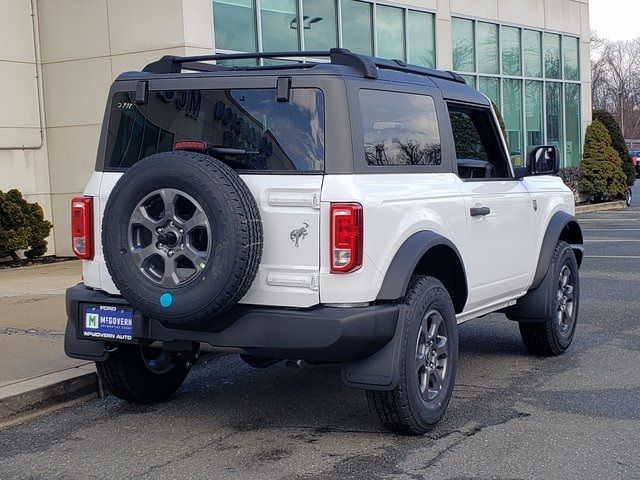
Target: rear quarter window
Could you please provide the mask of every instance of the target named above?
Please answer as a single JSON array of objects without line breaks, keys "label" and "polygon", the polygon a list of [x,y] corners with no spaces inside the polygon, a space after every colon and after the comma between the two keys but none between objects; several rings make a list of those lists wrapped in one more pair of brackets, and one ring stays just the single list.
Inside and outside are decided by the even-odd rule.
[{"label": "rear quarter window", "polygon": [[136,105],[133,92],[118,92],[112,98],[106,144],[105,167],[111,170],[123,170],[149,155],[172,150],[176,142],[185,140],[204,141],[209,148],[233,149],[233,153],[216,153],[212,155],[238,170],[323,172],[324,168],[325,144],[325,117],[323,92],[318,89],[292,89],[289,102],[278,102],[275,89],[213,89],[209,90],[153,91],[149,93],[148,104]]},{"label": "rear quarter window", "polygon": [[372,166],[439,166],[442,162],[441,144],[434,99],[430,96],[417,94],[361,89],[359,95],[364,143],[364,152],[367,165]]}]

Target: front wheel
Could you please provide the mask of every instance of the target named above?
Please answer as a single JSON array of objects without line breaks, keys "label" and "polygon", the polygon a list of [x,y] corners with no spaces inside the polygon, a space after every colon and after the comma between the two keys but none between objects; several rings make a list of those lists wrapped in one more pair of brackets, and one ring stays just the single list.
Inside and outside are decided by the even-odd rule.
[{"label": "front wheel", "polygon": [[96,363],[97,372],[107,389],[116,396],[129,402],[142,404],[158,402],[170,398],[182,385],[190,370],[191,362],[181,360],[168,351],[135,345],[119,345],[115,351],[109,353],[107,360]]},{"label": "front wheel", "polygon": [[398,433],[417,435],[423,434],[435,426],[444,414],[452,394],[457,367],[458,347],[457,325],[453,303],[447,291],[440,281],[432,277],[422,276],[413,276],[403,301],[407,305],[405,323],[402,337],[399,382],[393,391],[367,391],[367,397],[370,407],[375,410],[384,426],[391,431]]},{"label": "front wheel", "polygon": [[562,354],[571,344],[574,336],[578,315],[580,288],[578,264],[572,248],[565,241],[559,241],[556,246],[549,274],[554,276],[547,293],[548,297],[546,316],[544,322],[520,322],[519,327],[522,339],[527,349],[535,355],[550,356]]}]

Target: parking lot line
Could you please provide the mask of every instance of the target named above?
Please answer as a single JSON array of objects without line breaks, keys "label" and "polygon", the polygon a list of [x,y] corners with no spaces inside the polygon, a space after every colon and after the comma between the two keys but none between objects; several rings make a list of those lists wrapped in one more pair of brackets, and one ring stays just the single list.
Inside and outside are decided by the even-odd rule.
[{"label": "parking lot line", "polygon": [[583,222],[614,222],[621,221],[625,222],[629,221],[638,220],[635,218],[627,218],[607,217],[604,217],[600,218],[581,218],[580,221]]},{"label": "parking lot line", "polygon": [[602,243],[627,242],[640,242],[640,239],[587,239],[583,241],[586,243]]},{"label": "parking lot line", "polygon": [[628,259],[640,259],[640,256],[636,256],[630,255],[632,256],[618,255],[585,255],[585,258],[607,258]]}]

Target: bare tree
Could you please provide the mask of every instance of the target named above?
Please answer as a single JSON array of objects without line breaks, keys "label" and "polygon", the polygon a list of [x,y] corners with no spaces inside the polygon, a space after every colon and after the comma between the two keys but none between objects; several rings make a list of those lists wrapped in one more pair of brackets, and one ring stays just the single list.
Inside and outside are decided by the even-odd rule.
[{"label": "bare tree", "polygon": [[605,109],[617,116],[623,133],[626,138],[639,136],[640,123],[640,77],[637,71],[637,66],[640,61],[640,39],[629,41],[610,41],[599,37],[593,31],[591,35],[592,49],[591,69],[592,85],[592,96],[594,108]]}]

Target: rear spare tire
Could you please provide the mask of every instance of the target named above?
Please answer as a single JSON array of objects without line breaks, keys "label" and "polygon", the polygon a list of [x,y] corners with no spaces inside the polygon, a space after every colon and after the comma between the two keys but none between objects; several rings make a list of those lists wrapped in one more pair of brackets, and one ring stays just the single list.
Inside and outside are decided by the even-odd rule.
[{"label": "rear spare tire", "polygon": [[235,304],[246,293],[256,276],[262,253],[263,233],[258,207],[248,187],[236,173],[223,163],[206,155],[182,151],[174,151],[152,155],[132,166],[119,180],[109,196],[102,223],[102,243],[106,265],[115,285],[132,306],[148,316],[175,324],[206,320]]}]

